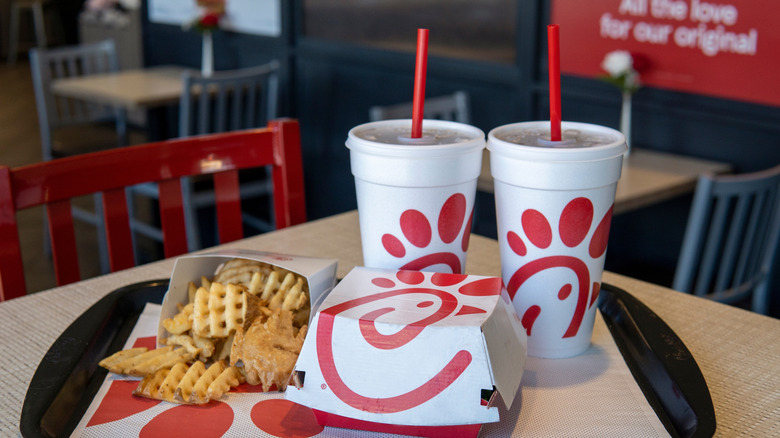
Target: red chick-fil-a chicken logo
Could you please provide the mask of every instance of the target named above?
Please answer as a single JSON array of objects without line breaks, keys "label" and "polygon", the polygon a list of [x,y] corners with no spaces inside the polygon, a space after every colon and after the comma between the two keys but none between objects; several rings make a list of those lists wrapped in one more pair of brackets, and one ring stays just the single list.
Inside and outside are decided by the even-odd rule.
[{"label": "red chick-fil-a chicken logo", "polygon": [[[371,347],[382,350],[393,350],[412,342],[425,328],[449,317],[482,313],[488,313],[485,309],[460,303],[456,295],[442,289],[463,283],[469,277],[458,274],[425,273],[414,271],[398,271],[395,279],[380,277],[373,278],[372,284],[382,291],[334,305],[320,312],[316,333],[317,353],[320,367],[327,387],[343,402],[355,408],[374,413],[394,413],[410,409],[426,402],[441,393],[461,376],[472,361],[472,354],[465,350],[460,350],[434,375],[417,387],[404,393],[384,398],[364,396],[349,387],[339,373],[335,363],[332,341],[336,316],[344,312],[364,307],[365,311],[359,319],[358,324],[361,336]],[[420,319],[406,323],[400,330],[391,334],[381,334],[376,327],[377,320],[397,310],[393,305],[393,298],[403,296],[405,301],[413,297],[420,297],[416,304],[418,308],[432,308],[430,312],[426,312]],[[502,283],[500,278],[481,278],[461,285],[456,291],[468,296],[500,295]],[[425,284],[426,275],[430,275],[430,284]],[[431,307],[438,303],[438,308]]]},{"label": "red chick-fil-a chicken logo", "polygon": [[[468,246],[473,215],[473,208],[471,213],[467,214],[467,201],[465,195],[457,193],[449,197],[441,207],[435,229],[431,221],[422,212],[412,209],[405,210],[400,216],[399,221],[403,238],[409,243],[405,245],[399,237],[389,233],[382,235],[381,239],[382,245],[389,254],[397,258],[404,258],[411,252],[407,247],[415,247],[423,250],[423,254],[404,264],[400,269],[411,270],[422,270],[437,265],[447,265],[452,273],[462,273],[462,267],[459,255],[466,251]],[[433,252],[429,251],[436,239],[449,247],[452,251]]]},{"label": "red chick-fil-a chicken logo", "polygon": [[[508,294],[513,299],[522,285],[533,276],[543,271],[555,268],[568,268],[576,275],[577,281],[576,307],[570,323],[561,338],[567,338],[576,336],[582,323],[587,309],[595,304],[600,288],[599,282],[594,282],[591,286],[591,278],[587,263],[580,258],[564,254],[550,254],[529,261],[521,265],[510,278],[507,285]],[[588,198],[580,197],[572,200],[564,207],[558,222],[558,234],[563,245],[568,248],[575,248],[584,243],[588,245],[587,254],[594,260],[604,255],[606,251],[610,225],[612,216],[611,207],[597,224],[588,244],[586,240],[594,223],[594,206]],[[539,210],[527,209],[521,215],[522,232],[530,244],[539,249],[545,250],[551,245],[554,233],[549,221]],[[521,235],[513,231],[509,231],[506,236],[507,244],[515,254],[524,257],[529,253]],[[527,308],[521,318],[522,324],[530,337],[534,323],[543,310],[535,303]],[[560,301],[567,300],[573,291],[572,284],[565,284],[556,292]],[[550,289],[549,293],[556,293]]]}]

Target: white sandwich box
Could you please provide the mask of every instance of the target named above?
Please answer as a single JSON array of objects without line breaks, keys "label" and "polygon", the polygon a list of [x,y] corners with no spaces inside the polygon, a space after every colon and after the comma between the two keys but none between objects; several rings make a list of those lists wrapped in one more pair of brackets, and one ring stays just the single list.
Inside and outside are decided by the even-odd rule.
[{"label": "white sandwich box", "polygon": [[316,305],[304,344],[286,392],[287,399],[312,408],[321,425],[430,437],[476,436],[482,424],[499,421],[499,411],[495,404],[499,395],[507,407],[511,406],[520,384],[526,359],[527,338],[500,278],[468,275],[368,268],[358,267],[353,270]]},{"label": "white sandwich box", "polygon": [[157,338],[158,345],[162,345],[161,341],[169,336],[161,322],[167,318],[171,318],[179,312],[177,304],[186,304],[189,298],[188,291],[188,285],[191,281],[200,286],[200,276],[213,277],[218,267],[222,264],[234,258],[242,258],[264,262],[293,272],[306,278],[309,286],[310,299],[313,304],[323,293],[329,290],[335,285],[337,264],[337,260],[307,257],[270,252],[262,252],[236,249],[238,250],[225,250],[197,255],[180,257],[176,261],[170,280],[169,288],[163,300]]}]

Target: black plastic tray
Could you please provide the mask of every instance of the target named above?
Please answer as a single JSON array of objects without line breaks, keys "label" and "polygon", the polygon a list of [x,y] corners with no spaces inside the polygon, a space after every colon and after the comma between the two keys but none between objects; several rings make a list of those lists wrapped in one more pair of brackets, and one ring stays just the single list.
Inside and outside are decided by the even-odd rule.
[{"label": "black plastic tray", "polygon": [[69,436],[78,424],[107,375],[107,371],[97,363],[109,354],[122,349],[146,303],[161,303],[168,288],[168,280],[155,280],[125,286],[107,295],[87,310],[66,329],[44,356],[32,379],[23,404],[20,423],[20,431],[24,437],[48,437]]},{"label": "black plastic tray", "polygon": [[[122,348],[147,302],[161,303],[168,286],[168,280],[154,280],[130,285],[114,291],[95,304],[70,325],[47,352],[32,379],[22,408],[20,429],[24,437],[46,437],[69,436],[84,414],[108,373],[97,365],[102,358]],[[679,338],[658,316],[631,295],[621,289],[603,284],[598,304],[606,323],[631,371],[650,404],[671,435],[675,437],[709,437],[715,432],[715,416],[708,388],[693,357]]]},{"label": "black plastic tray", "polygon": [[633,296],[621,289],[604,283],[601,288],[598,305],[607,326],[640,388],[671,436],[685,438],[711,437],[716,429],[716,419],[708,387],[691,353],[670,327],[651,310]]}]

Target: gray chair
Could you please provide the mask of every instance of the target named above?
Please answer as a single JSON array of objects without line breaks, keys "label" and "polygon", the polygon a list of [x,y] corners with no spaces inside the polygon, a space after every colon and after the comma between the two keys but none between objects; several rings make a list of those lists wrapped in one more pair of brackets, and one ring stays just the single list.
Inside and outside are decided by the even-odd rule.
[{"label": "gray chair", "polygon": [[8,64],[12,66],[16,62],[18,49],[21,13],[23,9],[29,10],[32,16],[36,39],[36,45],[40,48],[46,48],[47,44],[47,38],[44,17],[44,6],[51,3],[51,0],[12,0],[10,6],[10,32],[8,42]]},{"label": "gray chair", "polygon": [[[457,91],[452,94],[430,98],[426,98],[423,113],[423,118],[453,121],[469,124],[471,118],[469,97],[467,93],[463,91]],[[409,102],[386,106],[374,106],[369,109],[369,120],[374,121],[391,119],[408,118],[412,117],[413,106],[412,102]]]},{"label": "gray chair", "polygon": [[127,127],[125,110],[55,95],[52,91],[52,82],[58,79],[119,71],[118,59],[114,42],[110,39],[101,42],[48,49],[33,48],[30,52],[30,64],[39,121],[43,161],[72,154],[64,149],[58,150],[52,135],[59,129],[75,126],[93,126],[100,123],[115,124],[118,145],[127,145]]},{"label": "gray chair", "polygon": [[[114,146],[123,146],[128,144],[126,114],[124,110],[56,95],[52,92],[52,82],[58,79],[118,71],[117,53],[112,39],[101,42],[49,49],[35,48],[30,50],[30,64],[38,117],[43,161]],[[98,236],[105,236],[100,200],[96,197],[94,211],[74,207],[73,215],[78,219],[96,226],[98,230]],[[104,273],[108,270],[107,243],[104,238],[99,238],[99,249]],[[65,141],[55,140],[55,135],[74,128],[80,129],[71,133]],[[92,130],[83,130],[89,126]],[[105,130],[106,123],[110,128]]]},{"label": "gray chair", "polygon": [[780,165],[767,170],[740,175],[702,176],[698,181],[673,282],[674,289],[730,304],[750,299],[752,310],[763,314],[767,312],[772,269],[780,237]]},{"label": "gray chair", "polygon": [[[279,63],[274,61],[265,65],[229,71],[218,71],[207,77],[189,71],[182,74],[183,90],[180,103],[179,136],[183,137],[261,127],[277,116],[279,81],[278,77]],[[189,248],[191,252],[202,247],[198,215],[198,209],[214,204],[214,192],[208,188],[198,189],[194,180],[183,180],[182,187]],[[243,200],[266,196],[269,200],[269,218],[262,218],[243,212],[244,224],[259,231],[273,230],[272,186],[271,181],[264,177],[247,180],[246,175],[242,173],[241,194]],[[160,240],[159,230],[154,230],[142,223],[135,223],[134,228],[143,234]],[[146,196],[156,197],[156,187],[142,186],[134,190]]]}]

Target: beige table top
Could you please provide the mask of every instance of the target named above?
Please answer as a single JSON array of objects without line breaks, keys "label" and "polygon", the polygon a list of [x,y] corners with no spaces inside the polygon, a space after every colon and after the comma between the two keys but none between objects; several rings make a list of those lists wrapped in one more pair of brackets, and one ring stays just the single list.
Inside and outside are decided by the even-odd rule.
[{"label": "beige table top", "polygon": [[[619,214],[631,211],[681,195],[693,192],[699,175],[707,173],[726,173],[732,171],[729,164],[638,148],[633,149],[622,169],[622,174],[617,186],[614,210],[614,214]],[[493,180],[490,174],[489,151],[485,150],[483,154],[482,171],[478,181],[478,190],[493,193]]]},{"label": "beige table top", "polygon": [[[708,384],[717,417],[717,437],[777,435],[780,430],[780,373],[776,370],[780,359],[780,320],[763,316],[622,276],[606,272],[602,281],[629,291],[653,310],[678,334],[694,356]],[[0,303],[0,376],[5,402],[0,409],[0,436],[18,436],[20,415],[27,387],[40,361],[50,346],[74,319],[100,298],[119,287],[145,280],[168,278],[175,260],[169,259]],[[354,267],[362,264],[357,213],[354,211],[232,243],[223,247],[272,251],[338,259],[338,276],[342,277]],[[472,236],[466,268],[468,273],[483,275],[501,275],[497,241],[479,236]]]},{"label": "beige table top", "polygon": [[162,66],[152,68],[127,70],[116,73],[92,75],[56,80],[52,84],[52,90],[55,94],[128,109],[148,108],[162,106],[178,102],[181,96],[182,88],[181,74],[185,69],[181,67]]}]

